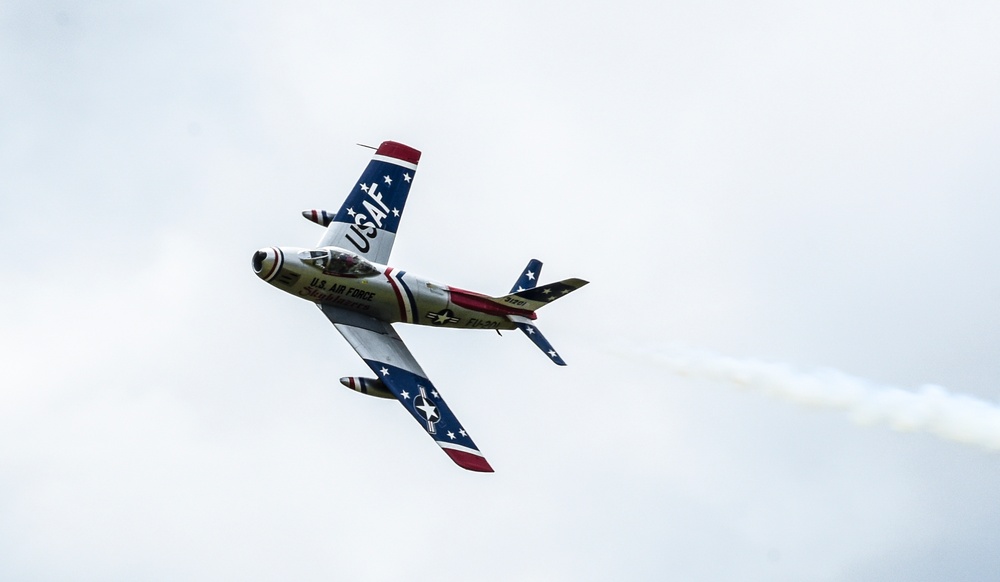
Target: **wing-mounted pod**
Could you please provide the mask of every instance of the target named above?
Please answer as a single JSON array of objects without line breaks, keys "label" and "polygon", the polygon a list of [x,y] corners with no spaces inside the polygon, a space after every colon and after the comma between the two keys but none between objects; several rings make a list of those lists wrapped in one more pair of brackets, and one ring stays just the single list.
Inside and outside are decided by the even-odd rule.
[{"label": "wing-mounted pod", "polygon": [[311,209],[302,211],[302,216],[311,221],[324,227],[327,227],[333,220],[335,216],[335,213],[330,213],[324,210]]},{"label": "wing-mounted pod", "polygon": [[344,377],[340,379],[341,384],[360,393],[381,398],[392,399],[396,398],[381,381],[377,379],[356,377]]}]

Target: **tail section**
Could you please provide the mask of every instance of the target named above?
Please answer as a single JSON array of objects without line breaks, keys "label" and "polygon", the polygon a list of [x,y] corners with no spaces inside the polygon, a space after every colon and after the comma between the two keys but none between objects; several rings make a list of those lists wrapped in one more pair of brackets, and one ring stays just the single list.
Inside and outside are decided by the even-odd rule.
[{"label": "tail section", "polygon": [[[508,305],[513,305],[521,309],[534,311],[554,301],[587,284],[585,280],[574,278],[538,287],[536,285],[543,264],[537,259],[532,259],[522,273],[508,295],[497,299]],[[533,320],[520,315],[507,315],[508,319],[516,325],[532,342],[556,364],[562,366],[567,365],[534,324]]]}]

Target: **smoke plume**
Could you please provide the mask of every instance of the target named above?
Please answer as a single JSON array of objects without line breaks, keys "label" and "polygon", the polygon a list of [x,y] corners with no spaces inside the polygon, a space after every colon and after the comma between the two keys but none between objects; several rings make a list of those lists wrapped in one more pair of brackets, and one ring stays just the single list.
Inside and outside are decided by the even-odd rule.
[{"label": "smoke plume", "polygon": [[1000,450],[1000,406],[977,398],[953,393],[940,386],[924,385],[914,391],[883,385],[830,369],[807,373],[797,371],[787,365],[750,359],[739,359],[704,353],[674,352],[649,355],[650,359],[663,365],[678,375],[718,382],[803,404],[845,410],[854,421],[865,424],[882,424],[899,431],[922,431],[953,441],[976,445],[992,450]]}]

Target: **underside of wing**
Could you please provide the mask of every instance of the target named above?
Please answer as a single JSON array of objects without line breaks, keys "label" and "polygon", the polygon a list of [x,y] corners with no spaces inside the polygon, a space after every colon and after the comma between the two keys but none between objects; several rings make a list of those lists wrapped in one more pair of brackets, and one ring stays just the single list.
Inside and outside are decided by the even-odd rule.
[{"label": "underside of wing", "polygon": [[391,325],[367,316],[328,306],[320,306],[323,312],[388,389],[432,438],[457,465],[469,470],[483,472],[493,472],[492,468],[421,368]]},{"label": "underside of wing", "polygon": [[[387,141],[382,143],[342,206],[332,218],[318,246],[334,246],[354,251],[369,260],[383,265],[388,261],[395,237],[421,153],[417,150],[399,143]],[[330,218],[324,214],[324,221]]]}]

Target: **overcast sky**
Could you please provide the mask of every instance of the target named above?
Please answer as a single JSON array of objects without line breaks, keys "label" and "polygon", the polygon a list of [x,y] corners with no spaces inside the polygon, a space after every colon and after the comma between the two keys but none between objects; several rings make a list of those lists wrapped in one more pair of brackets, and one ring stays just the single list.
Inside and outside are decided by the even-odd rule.
[{"label": "overcast sky", "polygon": [[[1000,5],[995,2],[492,2],[488,3],[168,2],[6,0],[0,4],[0,240],[3,250],[0,338],[0,580],[415,580],[994,581],[1000,568],[1000,454],[923,432],[897,432],[885,423],[858,425],[844,409],[806,406],[729,383],[674,373],[661,356],[685,349],[785,365],[806,375],[829,367],[876,384],[916,392],[927,383],[998,406],[1000,377]],[[337,209],[372,154],[354,145],[391,139],[424,152],[390,263],[457,287],[502,295],[531,257],[544,260],[543,282],[579,276],[593,283],[540,313],[540,326],[570,366],[554,367],[521,335],[396,326],[497,472],[470,474],[453,465],[395,403],[351,393],[337,381],[368,369],[317,309],[259,281],[250,268],[250,255],[262,245],[315,245],[323,230],[300,217],[305,208]]]}]

